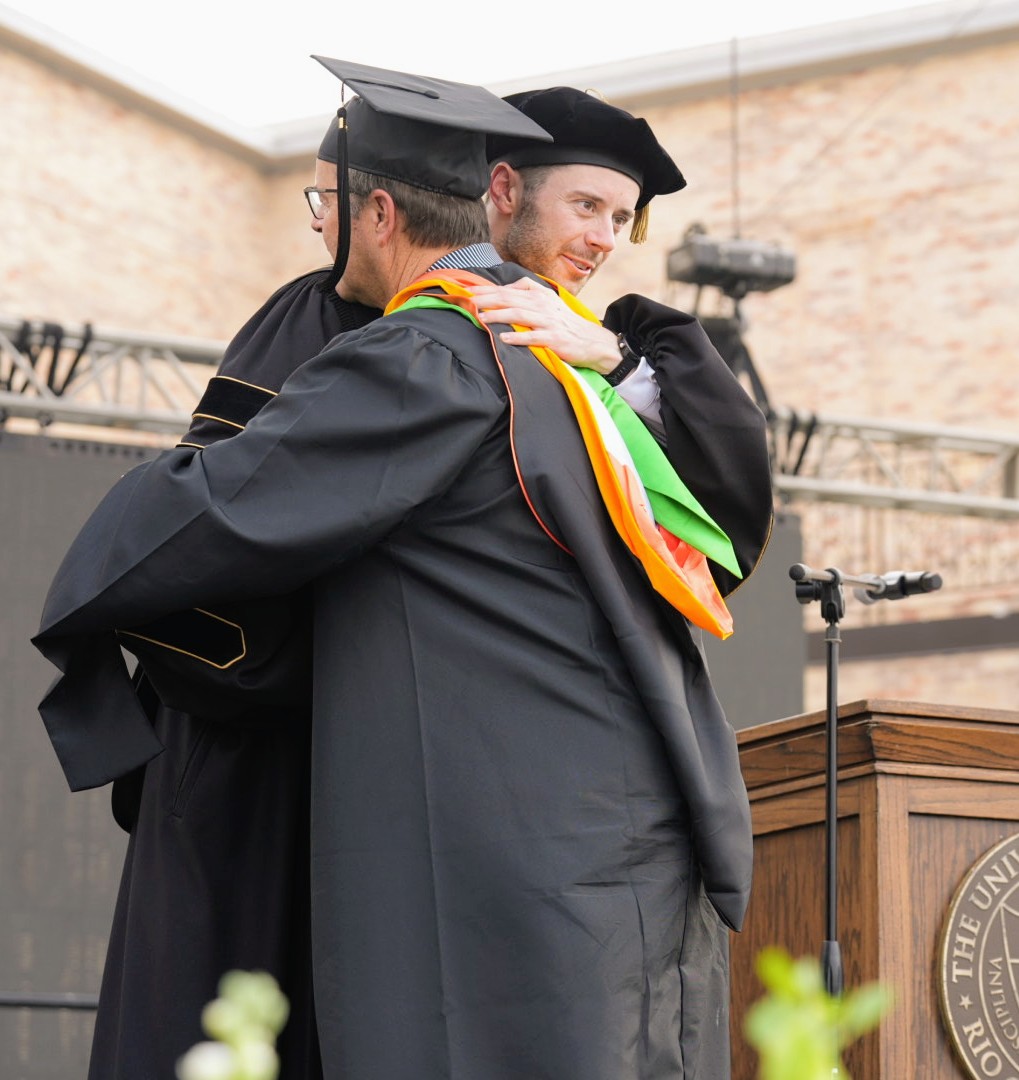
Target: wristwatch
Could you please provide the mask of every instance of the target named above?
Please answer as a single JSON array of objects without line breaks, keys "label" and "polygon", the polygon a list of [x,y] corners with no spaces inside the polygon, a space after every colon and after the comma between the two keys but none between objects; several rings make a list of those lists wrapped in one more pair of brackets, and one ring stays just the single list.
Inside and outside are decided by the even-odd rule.
[{"label": "wristwatch", "polygon": [[638,367],[642,358],[632,348],[626,338],[625,334],[621,332],[617,336],[617,344],[622,358],[620,363],[604,377],[609,386],[615,387]]}]

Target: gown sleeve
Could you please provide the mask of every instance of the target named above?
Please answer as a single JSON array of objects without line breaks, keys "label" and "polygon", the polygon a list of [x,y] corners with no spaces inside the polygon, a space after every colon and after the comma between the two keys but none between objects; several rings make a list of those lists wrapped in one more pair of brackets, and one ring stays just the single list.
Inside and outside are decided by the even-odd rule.
[{"label": "gown sleeve", "polygon": [[323,293],[320,286],[331,272],[332,267],[300,276],[278,289],[244,325],[230,342],[208,390],[196,409],[189,429],[181,443],[201,448],[243,429],[248,419],[274,395],[293,371],[303,362],[317,355],[338,335],[363,327],[381,315],[380,311],[340,299],[334,292]]},{"label": "gown sleeve", "polygon": [[[666,434],[665,452],[674,468],[706,510],[731,538],[745,580],[756,566],[770,538],[773,516],[771,473],[765,418],[724,362],[695,317],[631,293],[608,306],[603,324],[615,332],[625,332],[629,340],[651,362],[661,393],[661,412]],[[711,562],[712,573],[723,596],[737,589],[741,579]]]},{"label": "gown sleeve", "polygon": [[[299,369],[242,433],[201,450],[180,447],[130,471],[107,495],[74,541],[50,588],[35,644],[63,674],[39,707],[72,789],[99,785],[152,757],[160,749],[132,690],[113,630],[131,628],[176,611],[245,598],[289,594],[376,543],[404,522],[420,505],[447,490],[505,411],[505,399],[494,380],[464,363],[432,338],[403,324],[397,316],[341,339]],[[103,691],[113,695],[103,707]]]},{"label": "gown sleeve", "polygon": [[[138,658],[145,678],[162,704],[182,712],[246,725],[284,722],[301,703],[307,703],[310,691],[310,605],[306,596],[302,593],[176,613],[120,634],[120,644]],[[361,328],[382,315],[378,310],[340,299],[335,292],[321,289],[332,267],[299,276],[276,291],[241,329],[227,347],[221,363],[193,413],[192,424],[179,445],[198,449],[235,435],[276,395],[291,373],[342,333]]]}]

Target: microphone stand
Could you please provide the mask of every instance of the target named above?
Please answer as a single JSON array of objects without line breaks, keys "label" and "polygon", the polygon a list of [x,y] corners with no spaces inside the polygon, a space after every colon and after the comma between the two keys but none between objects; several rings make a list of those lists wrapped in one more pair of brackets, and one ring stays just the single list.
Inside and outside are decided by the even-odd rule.
[{"label": "microphone stand", "polygon": [[839,654],[841,642],[839,624],[845,613],[844,584],[856,585],[855,595],[866,604],[883,599],[901,599],[907,596],[938,590],[942,584],[941,576],[929,572],[911,573],[896,571],[883,575],[850,575],[834,568],[818,571],[799,563],[790,567],[789,574],[795,583],[796,598],[803,605],[819,600],[822,615],[827,625],[825,634],[827,687],[825,796],[825,826],[826,848],[825,938],[821,954],[821,964],[826,990],[834,997],[840,996],[844,986],[844,974],[840,947],[837,936],[837,727]]}]

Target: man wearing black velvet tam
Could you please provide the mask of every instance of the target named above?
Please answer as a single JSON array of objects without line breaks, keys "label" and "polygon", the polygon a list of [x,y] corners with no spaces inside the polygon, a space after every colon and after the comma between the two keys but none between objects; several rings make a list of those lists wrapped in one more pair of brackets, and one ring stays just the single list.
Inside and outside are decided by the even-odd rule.
[{"label": "man wearing black velvet tam", "polygon": [[665,149],[661,146],[647,122],[586,92],[570,87],[555,87],[510,95],[505,100],[524,114],[542,124],[554,138],[552,144],[517,136],[492,136],[487,143],[490,163],[504,162],[517,170],[541,166],[589,165],[619,173],[633,180],[638,189],[634,206],[629,210],[631,242],[640,243],[647,237],[649,214],[647,208],[653,197],[679,191],[687,185],[684,177]]},{"label": "man wearing black velvet tam", "polygon": [[[551,352],[501,342],[479,319],[471,288],[518,279],[485,242],[485,210],[473,193],[445,191],[430,166],[433,145],[466,177],[487,166],[477,133],[527,134],[499,99],[462,98],[463,87],[328,61],[328,68],[361,96],[346,109],[350,225],[341,235],[341,295],[387,312],[302,365],[241,433],[201,449],[183,446],[133,470],[115,486],[75,540],[51,588],[36,644],[64,673],[41,709],[72,787],[100,784],[160,753],[160,744],[136,700],[116,642],[173,613],[306,590],[312,605],[311,894],[315,999],[324,1075],[349,1080],[720,1078],[728,1076],[726,938],[745,912],[752,863],[749,812],[733,736],[711,688],[699,645],[700,628],[728,634],[728,614],[710,576],[709,561],[739,572],[731,541],[671,470],[655,441],[599,375],[577,375]],[[413,125],[413,140],[376,139],[393,119]],[[234,899],[238,911],[259,905],[256,882]],[[110,708],[84,718],[80,711],[99,699]]]},{"label": "man wearing black velvet tam", "polygon": [[[632,293],[610,304],[599,327],[572,314],[548,292],[525,280],[509,288],[478,289],[475,297],[485,322],[508,321],[531,329],[501,334],[506,343],[549,346],[568,362],[600,372],[661,438],[672,466],[732,539],[743,577],[714,564],[711,569],[724,595],[730,593],[753,571],[768,541],[772,518],[771,480],[764,418],[730,371],[694,317]],[[613,252],[627,230],[632,243],[642,243],[647,236],[652,199],[684,189],[686,180],[645,120],[574,87],[556,87],[517,93],[505,99],[552,134],[553,144],[511,136],[491,136],[487,146],[492,172],[487,206],[493,243],[504,258],[519,264],[577,294]]]}]

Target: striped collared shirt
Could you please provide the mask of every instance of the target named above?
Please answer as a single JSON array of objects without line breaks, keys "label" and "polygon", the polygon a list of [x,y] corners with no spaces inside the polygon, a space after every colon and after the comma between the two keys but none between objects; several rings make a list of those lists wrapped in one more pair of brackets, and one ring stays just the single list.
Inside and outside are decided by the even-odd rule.
[{"label": "striped collared shirt", "polygon": [[461,269],[484,268],[491,267],[499,264],[503,261],[494,247],[489,243],[478,243],[449,252],[431,265],[429,270],[450,269],[454,268]]}]

